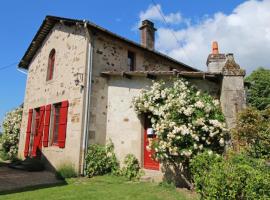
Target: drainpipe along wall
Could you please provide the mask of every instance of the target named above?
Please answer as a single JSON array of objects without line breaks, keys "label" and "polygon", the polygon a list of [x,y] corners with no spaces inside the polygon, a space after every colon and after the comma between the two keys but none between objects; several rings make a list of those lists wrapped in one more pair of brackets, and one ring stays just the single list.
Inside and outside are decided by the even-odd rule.
[{"label": "drainpipe along wall", "polygon": [[89,128],[90,122],[89,124],[90,114],[90,106],[91,94],[92,80],[93,50],[93,40],[88,29],[88,23],[89,22],[85,21],[84,25],[87,41],[87,52],[86,73],[87,79],[84,81],[86,81],[85,94],[85,99],[83,127],[83,135],[81,147],[80,172],[83,175],[85,175],[85,169],[86,167],[85,158],[87,151],[88,144]]}]

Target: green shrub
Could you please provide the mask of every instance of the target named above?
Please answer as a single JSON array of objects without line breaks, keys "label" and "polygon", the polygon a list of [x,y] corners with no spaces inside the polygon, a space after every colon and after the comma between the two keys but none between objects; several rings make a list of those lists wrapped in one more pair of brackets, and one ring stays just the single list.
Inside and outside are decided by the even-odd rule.
[{"label": "green shrub", "polygon": [[242,150],[247,151],[249,155],[253,157],[258,158],[270,159],[270,122],[269,124],[270,118],[270,109],[264,110],[265,111],[260,111],[254,108],[247,108],[240,113],[237,120],[236,126],[233,131],[232,130],[235,145]]},{"label": "green shrub", "polygon": [[57,169],[56,173],[56,177],[60,179],[70,178],[77,177],[78,175],[75,170],[72,164],[68,163],[67,163],[60,165],[61,166]]},{"label": "green shrub", "polygon": [[[221,158],[216,158],[211,155],[207,156],[207,154],[199,154],[193,159],[191,163],[193,176],[196,190],[200,193],[202,199],[234,199],[238,200],[245,199],[270,199],[270,168],[266,166],[265,162],[262,160],[253,158],[243,154],[234,154],[234,153],[227,156],[227,159]],[[204,167],[199,169],[198,167]],[[209,164],[207,167],[207,163]]]},{"label": "green shrub", "polygon": [[139,179],[141,175],[140,169],[140,165],[138,159],[132,154],[127,154],[124,160],[124,166],[121,171],[121,174],[126,177],[130,180],[135,179]]},{"label": "green shrub", "polygon": [[111,142],[105,146],[94,144],[89,146],[86,158],[86,165],[87,165],[86,169],[86,173],[88,177],[92,177],[98,175],[102,175],[110,173],[115,174],[119,173],[119,164],[114,153],[114,148],[112,143]]},{"label": "green shrub", "polygon": [[264,173],[260,171],[251,171],[251,177],[252,178],[248,179],[246,187],[246,196],[250,199],[270,199],[270,174],[269,169],[264,171],[266,172]]},{"label": "green shrub", "polygon": [[0,151],[0,160],[4,160],[4,161],[9,159],[9,157],[7,153],[5,151],[1,150]]},{"label": "green shrub", "polygon": [[212,166],[217,165],[223,161],[223,159],[220,155],[211,153],[206,151],[204,152],[199,154],[195,157],[192,160],[190,166],[191,173],[193,174],[193,178],[195,182],[196,190],[201,193],[203,192],[207,176],[210,171]]}]

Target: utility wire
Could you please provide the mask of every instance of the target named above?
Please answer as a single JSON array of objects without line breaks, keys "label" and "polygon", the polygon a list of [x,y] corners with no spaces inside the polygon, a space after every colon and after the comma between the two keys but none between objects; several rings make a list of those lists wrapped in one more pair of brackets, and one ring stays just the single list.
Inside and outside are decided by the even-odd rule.
[{"label": "utility wire", "polygon": [[18,62],[14,62],[5,66],[0,67],[0,71],[8,68],[13,67],[13,66],[18,64]]},{"label": "utility wire", "polygon": [[180,42],[175,34],[171,29],[172,29],[168,22],[167,22],[165,17],[164,15],[157,5],[157,3],[153,0],[151,0],[154,5],[154,6],[157,10],[161,16],[164,22],[168,29],[171,33],[175,39],[180,48],[182,48],[183,51],[186,57],[194,66],[195,68],[195,66],[191,59],[189,59],[189,58],[185,52],[181,44],[181,42]]}]

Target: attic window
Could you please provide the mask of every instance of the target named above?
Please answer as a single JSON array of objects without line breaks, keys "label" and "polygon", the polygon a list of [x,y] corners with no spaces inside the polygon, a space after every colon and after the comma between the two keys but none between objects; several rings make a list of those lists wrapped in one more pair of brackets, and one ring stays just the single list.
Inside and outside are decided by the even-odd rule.
[{"label": "attic window", "polygon": [[47,81],[52,80],[54,72],[55,56],[55,49],[52,49],[49,55],[48,64],[47,73],[47,77],[46,79]]},{"label": "attic window", "polygon": [[130,71],[135,71],[135,54],[133,52],[129,51],[128,52],[128,66]]}]

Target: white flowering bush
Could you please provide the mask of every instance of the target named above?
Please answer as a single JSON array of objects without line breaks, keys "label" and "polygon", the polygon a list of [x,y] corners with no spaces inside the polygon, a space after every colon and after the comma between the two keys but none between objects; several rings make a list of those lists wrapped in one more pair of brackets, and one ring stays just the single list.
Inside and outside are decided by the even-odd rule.
[{"label": "white flowering bush", "polygon": [[4,153],[6,158],[11,159],[15,159],[17,155],[18,151],[18,146],[20,129],[22,117],[23,108],[22,107],[18,107],[12,111],[7,113],[2,124],[2,136],[0,142],[0,151],[1,151],[3,155]]},{"label": "white flowering bush", "polygon": [[172,85],[166,85],[164,81],[154,82],[149,90],[143,90],[139,96],[134,98],[133,102],[135,110],[138,114],[145,114],[151,118],[152,127],[156,135],[156,139],[150,139],[147,149],[152,150],[155,152],[153,156],[158,161],[172,165],[176,170],[182,166],[187,166],[191,158],[200,152],[207,151],[210,153],[220,153],[224,150],[226,135],[226,126],[224,121],[224,117],[219,106],[219,101],[214,99],[206,93],[201,92],[184,79],[175,79]]}]

